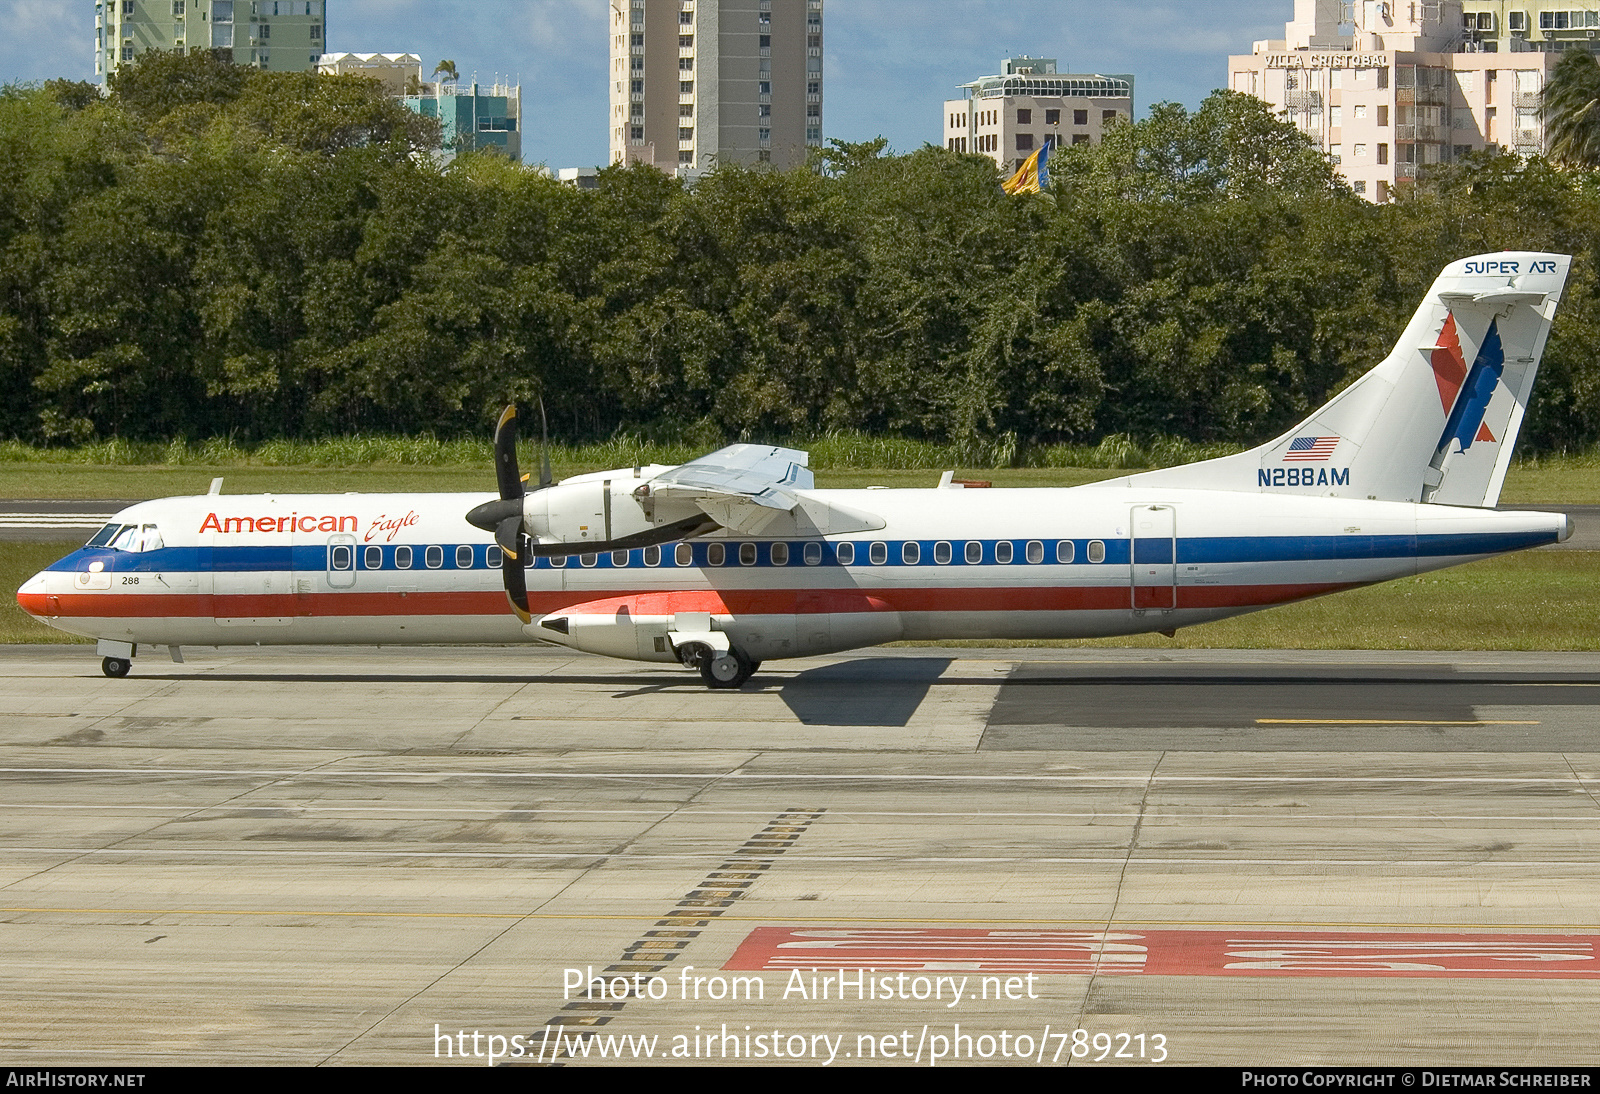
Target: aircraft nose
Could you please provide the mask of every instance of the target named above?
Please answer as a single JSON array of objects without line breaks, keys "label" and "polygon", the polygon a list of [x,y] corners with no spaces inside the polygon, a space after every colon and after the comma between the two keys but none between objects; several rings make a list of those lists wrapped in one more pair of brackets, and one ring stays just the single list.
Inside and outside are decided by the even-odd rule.
[{"label": "aircraft nose", "polygon": [[28,579],[18,590],[16,596],[19,606],[30,615],[39,616],[45,614],[46,574],[40,571]]},{"label": "aircraft nose", "polygon": [[1558,542],[1565,542],[1574,534],[1575,526],[1572,516],[1569,514],[1563,514],[1563,519],[1561,528],[1559,533]]}]

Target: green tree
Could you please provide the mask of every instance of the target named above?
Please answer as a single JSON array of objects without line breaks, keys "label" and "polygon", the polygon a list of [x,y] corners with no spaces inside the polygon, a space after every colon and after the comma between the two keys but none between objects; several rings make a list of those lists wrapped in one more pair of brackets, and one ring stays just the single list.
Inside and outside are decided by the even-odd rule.
[{"label": "green tree", "polygon": [[1587,168],[1600,167],[1600,65],[1589,51],[1576,49],[1565,52],[1552,71],[1543,96],[1543,110],[1550,158],[1563,166]]}]

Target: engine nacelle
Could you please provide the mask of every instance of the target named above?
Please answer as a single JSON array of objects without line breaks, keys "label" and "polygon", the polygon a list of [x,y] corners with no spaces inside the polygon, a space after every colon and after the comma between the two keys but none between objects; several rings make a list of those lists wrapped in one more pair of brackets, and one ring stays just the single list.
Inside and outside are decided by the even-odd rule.
[{"label": "engine nacelle", "polygon": [[634,477],[633,468],[615,472],[615,478],[586,477],[567,481],[527,495],[524,502],[524,525],[528,533],[542,543],[556,542],[573,545],[575,553],[580,553],[592,544],[602,544],[653,530],[655,523],[633,491],[642,485],[642,480]]}]

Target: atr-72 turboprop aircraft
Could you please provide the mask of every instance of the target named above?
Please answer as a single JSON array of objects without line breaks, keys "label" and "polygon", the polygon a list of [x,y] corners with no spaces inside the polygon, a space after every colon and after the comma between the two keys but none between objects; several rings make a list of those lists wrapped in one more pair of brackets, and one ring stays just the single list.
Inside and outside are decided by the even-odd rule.
[{"label": "atr-72 turboprop aircraft", "polygon": [[552,642],[613,657],[696,666],[712,687],[739,687],[764,659],[827,653],[902,639],[1075,638],[1160,632],[1568,538],[1565,515],[1494,510],[1571,259],[1556,254],[1500,253],[1456,261],[1441,274],[1389,357],[1289,432],[1247,453],[1068,489],[815,490],[804,451],[739,444],[677,467],[647,466],[590,474],[526,488],[516,469],[514,412],[508,408],[495,437],[499,499],[467,494],[211,495],[146,502],[126,509],[81,548],[29,580],[17,594],[23,609],[54,627],[97,639],[107,675],[125,676],[138,646],[166,645],[176,661],[182,645]]}]

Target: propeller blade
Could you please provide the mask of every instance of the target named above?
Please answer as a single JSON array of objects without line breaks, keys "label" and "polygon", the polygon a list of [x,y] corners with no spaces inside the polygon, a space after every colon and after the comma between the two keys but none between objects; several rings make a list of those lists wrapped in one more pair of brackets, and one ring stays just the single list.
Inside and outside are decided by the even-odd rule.
[{"label": "propeller blade", "polygon": [[502,500],[521,499],[525,494],[518,468],[516,448],[518,436],[515,405],[510,405],[502,413],[496,428],[494,440],[494,453],[498,490]]},{"label": "propeller blade", "polygon": [[516,533],[518,553],[513,555],[511,549],[501,546],[505,553],[502,563],[502,571],[507,599],[514,612],[525,626],[532,622],[527,592],[525,568],[527,536]]},{"label": "propeller blade", "polygon": [[496,541],[508,558],[520,560],[528,555],[522,541],[526,538],[522,532],[522,517],[520,511],[502,519],[495,527]]},{"label": "propeller blade", "polygon": [[548,426],[542,396],[539,401],[541,420],[540,478],[538,488],[542,489],[550,486],[553,480],[551,468],[548,456]]}]

